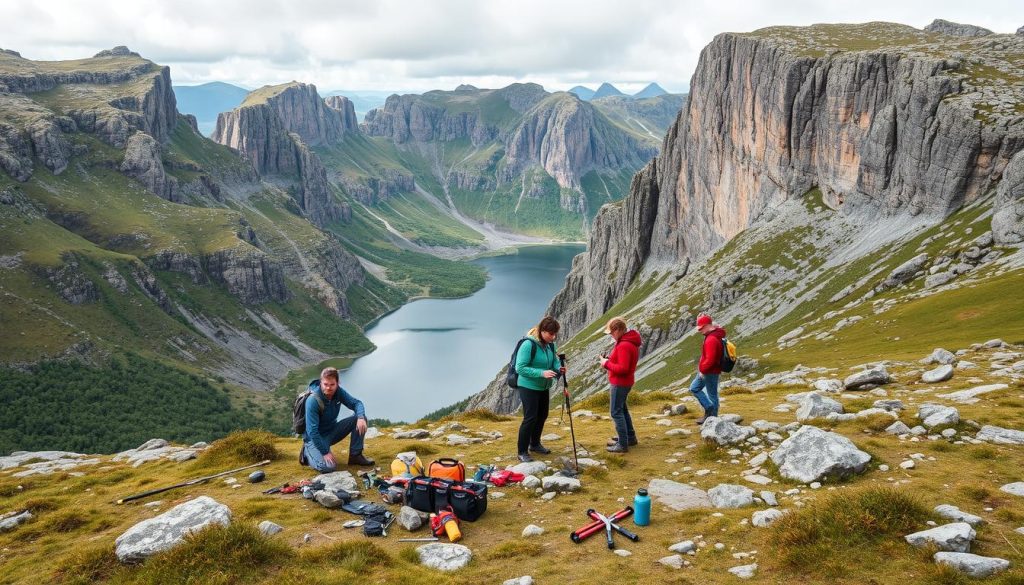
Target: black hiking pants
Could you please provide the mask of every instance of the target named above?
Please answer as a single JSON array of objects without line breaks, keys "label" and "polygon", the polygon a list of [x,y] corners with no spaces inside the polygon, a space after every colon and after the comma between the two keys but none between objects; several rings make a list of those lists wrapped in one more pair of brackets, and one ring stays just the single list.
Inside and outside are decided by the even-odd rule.
[{"label": "black hiking pants", "polygon": [[549,409],[549,392],[529,389],[520,387],[519,392],[523,409],[523,417],[518,436],[518,454],[526,454],[531,446],[537,447],[541,444],[540,439]]}]

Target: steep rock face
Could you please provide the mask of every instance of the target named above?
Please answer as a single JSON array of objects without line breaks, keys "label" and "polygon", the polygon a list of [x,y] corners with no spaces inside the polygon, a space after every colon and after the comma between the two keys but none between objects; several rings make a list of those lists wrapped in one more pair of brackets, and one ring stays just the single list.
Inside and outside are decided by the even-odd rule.
[{"label": "steep rock face", "polygon": [[1004,173],[1003,179],[998,188],[994,206],[996,210],[993,215],[991,223],[995,242],[1002,245],[1024,242],[1024,150],[1014,156]]},{"label": "steep rock face", "polygon": [[225,286],[231,294],[247,304],[257,304],[269,301],[286,302],[290,297],[281,268],[270,261],[263,252],[251,247],[239,247],[231,249],[218,251],[205,258],[206,267],[211,279]]},{"label": "steep rock face", "polygon": [[76,130],[75,122],[68,117],[56,115],[52,112],[41,107],[26,96],[15,94],[0,94],[0,111],[6,112],[6,116],[0,116],[0,166],[13,178],[20,181],[27,181],[33,171],[33,158],[37,159],[54,174],[59,174],[65,170],[71,155],[71,148],[63,132]]},{"label": "steep rock face", "polygon": [[178,201],[175,197],[177,182],[175,178],[167,175],[163,166],[160,146],[154,138],[142,132],[137,132],[130,137],[126,146],[124,159],[119,168],[125,174],[137,180],[144,185],[146,189],[158,196],[171,201]]},{"label": "steep rock face", "polygon": [[580,180],[585,173],[594,168],[635,168],[656,154],[656,150],[638,143],[632,137],[614,132],[607,121],[600,116],[592,105],[581,100],[573,94],[559,93],[546,99],[532,108],[506,141],[506,163],[502,179],[511,180],[529,166],[537,163],[564,188],[580,189]]},{"label": "steep rock face", "polygon": [[313,222],[321,227],[333,221],[349,219],[351,211],[331,194],[322,162],[304,141],[298,130],[317,141],[340,139],[344,131],[340,112],[325,106],[316,95],[315,87],[302,84],[293,84],[285,87],[281,97],[249,98],[239,109],[219,114],[213,140],[239,151],[262,174],[280,174],[297,176],[299,183],[296,198],[302,209]]},{"label": "steep rock face", "polygon": [[[773,205],[820,186],[826,203],[853,219],[869,223],[873,218],[903,215],[939,219],[992,189],[1012,155],[1024,147],[1024,128],[1003,117],[983,123],[974,114],[985,98],[971,87],[971,78],[959,72],[961,61],[924,56],[897,48],[862,52],[842,52],[820,57],[806,47],[795,46],[790,33],[796,31],[801,39],[814,39],[823,34],[865,35],[883,29],[903,36],[919,34],[924,45],[934,38],[903,26],[875,23],[869,25],[771,29],[745,35],[721,34],[704,49],[692,81],[689,102],[667,135],[657,166],[657,193],[652,201],[648,184],[636,181],[622,208],[605,208],[596,221],[610,221],[602,215],[648,218],[635,230],[618,232],[622,249],[638,249],[638,263],[650,269],[673,268],[686,261],[701,259],[747,227]],[[608,235],[595,231],[586,258],[575,263],[567,282],[576,292],[562,291],[550,308],[555,315],[571,314],[570,325],[591,321],[624,293],[629,280],[618,280],[610,287],[593,275],[615,273],[615,256],[606,256]],[[1019,43],[1018,37],[1003,35],[1000,42]],[[970,42],[981,55],[984,39]],[[641,209],[654,204],[654,213],[641,213]],[[586,301],[570,301],[581,294]]]},{"label": "steep rock face", "polygon": [[991,30],[974,25],[958,23],[940,19],[936,19],[924,28],[925,31],[954,36],[967,37],[971,38],[991,35],[995,34]]},{"label": "steep rock face", "polygon": [[343,129],[347,132],[358,132],[359,128],[358,119],[356,115],[353,102],[345,96],[328,96],[324,101],[327,107],[331,108],[340,112]]},{"label": "steep rock face", "polygon": [[273,109],[287,131],[296,133],[302,141],[311,146],[318,146],[336,143],[342,139],[345,133],[358,130],[355,120],[354,108],[351,108],[351,116],[342,108],[331,108],[320,98],[314,84],[294,83],[257,90],[255,99],[247,98],[243,105],[250,103],[258,104],[261,91],[267,93],[264,102]]},{"label": "steep rock face", "polygon": [[412,174],[400,169],[379,169],[379,176],[353,178],[346,175],[339,175],[333,178],[344,187],[345,192],[365,204],[369,205],[389,198],[403,192],[407,193],[415,191],[416,187],[415,180]]},{"label": "steep rock face", "polygon": [[92,93],[94,101],[67,110],[66,114],[72,118],[81,130],[95,134],[103,141],[117,148],[123,148],[132,134],[137,131],[142,131],[152,136],[160,143],[167,142],[177,122],[176,102],[171,83],[169,69],[147,62],[146,73],[122,87],[102,88],[85,88],[84,91]]},{"label": "steep rock face", "polygon": [[367,112],[363,128],[366,133],[373,136],[385,136],[390,138],[397,144],[434,141],[446,142],[465,138],[470,140],[473,145],[478,146],[496,137],[499,130],[494,126],[490,125],[475,111],[452,112],[440,105],[433,104],[416,95],[393,95],[387,98],[384,108]]}]

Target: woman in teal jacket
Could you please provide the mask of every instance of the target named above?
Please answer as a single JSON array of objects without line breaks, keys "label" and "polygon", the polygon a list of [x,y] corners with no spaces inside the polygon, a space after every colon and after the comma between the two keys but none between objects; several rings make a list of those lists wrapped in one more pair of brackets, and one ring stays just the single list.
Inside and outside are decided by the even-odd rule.
[{"label": "woman in teal jacket", "polygon": [[558,363],[557,350],[555,342],[560,326],[554,318],[547,316],[527,334],[527,340],[520,344],[515,361],[515,369],[518,376],[518,389],[523,408],[523,417],[518,436],[518,459],[522,462],[533,461],[529,452],[549,454],[550,450],[541,445],[540,439],[549,409],[549,391],[564,368]]}]

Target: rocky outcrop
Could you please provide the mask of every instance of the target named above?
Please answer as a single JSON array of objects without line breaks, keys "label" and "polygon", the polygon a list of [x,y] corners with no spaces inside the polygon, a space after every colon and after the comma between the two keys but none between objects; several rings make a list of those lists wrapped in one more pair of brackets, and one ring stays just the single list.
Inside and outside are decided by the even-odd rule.
[{"label": "rocky outcrop", "polygon": [[37,270],[49,281],[58,295],[66,302],[73,305],[78,305],[95,302],[101,297],[98,287],[81,269],[79,259],[73,255],[66,255],[58,267],[41,267]]},{"label": "rocky outcrop", "polygon": [[403,192],[408,193],[414,192],[416,188],[415,180],[412,174],[402,169],[382,168],[377,170],[379,176],[352,176],[341,174],[332,178],[344,188],[345,192],[363,203],[369,205],[389,198]]},{"label": "rocky outcrop", "polygon": [[994,212],[991,222],[993,239],[996,243],[1004,245],[1024,242],[1024,151],[1016,154],[1007,166],[1002,181],[998,187],[994,204]]},{"label": "rocky outcrop", "polygon": [[14,179],[22,182],[27,181],[33,171],[33,158],[37,159],[54,174],[59,174],[65,170],[71,155],[71,149],[63,133],[77,129],[73,120],[65,116],[57,116],[52,112],[43,108],[25,96],[14,94],[0,94],[0,110],[8,114],[7,121],[0,121],[0,167]]},{"label": "rocky outcrop", "polygon": [[359,126],[358,119],[356,115],[353,102],[345,96],[330,96],[324,99],[325,106],[338,111],[341,115],[342,126],[345,132],[359,132]]},{"label": "rocky outcrop", "polygon": [[367,112],[362,129],[371,136],[386,136],[398,144],[410,142],[447,142],[460,139],[467,139],[475,146],[479,146],[497,137],[498,133],[497,126],[485,119],[476,111],[450,111],[442,105],[425,98],[442,92],[429,92],[423,96],[415,95],[393,95],[387,98],[384,107]]},{"label": "rocky outcrop", "polygon": [[956,23],[942,19],[936,19],[924,28],[925,31],[953,36],[966,37],[972,38],[993,35],[993,31],[976,25]]},{"label": "rocky outcrop", "polygon": [[269,260],[266,254],[254,248],[243,246],[215,252],[205,258],[206,270],[212,280],[225,286],[230,293],[246,304],[257,304],[270,301],[285,302],[291,297],[285,283],[283,273],[279,266]]},{"label": "rocky outcrop", "polygon": [[117,148],[124,148],[130,136],[137,131],[143,131],[162,143],[167,142],[177,122],[176,100],[172,88],[168,67],[159,67],[147,61],[146,75],[142,75],[132,83],[104,89],[93,94],[94,102],[70,109],[66,112],[76,123],[81,130],[95,134],[103,141]]},{"label": "rocky outcrop", "polygon": [[158,196],[171,201],[178,201],[175,197],[177,182],[175,178],[167,175],[163,165],[160,146],[154,138],[142,132],[137,132],[130,137],[126,146],[124,158],[119,168],[121,172],[139,181],[148,190]]},{"label": "rocky outcrop", "polygon": [[[668,133],[656,165],[644,170],[648,180],[635,180],[624,203],[600,211],[586,256],[575,261],[564,290],[557,296],[550,309],[570,331],[596,318],[622,297],[637,270],[672,270],[683,262],[700,260],[750,225],[774,205],[820,187],[826,203],[851,220],[866,222],[885,216],[921,216],[937,221],[993,188],[1012,156],[1024,147],[1024,128],[1005,119],[976,120],[975,109],[987,100],[960,71],[963,57],[925,57],[905,45],[868,51],[833,51],[814,57],[825,43],[840,44],[885,31],[903,37],[920,35],[920,45],[932,48],[930,36],[900,25],[873,23],[866,25],[826,25],[797,29],[767,29],[748,34],[721,34],[704,49],[695,72],[687,105]],[[969,42],[974,58],[997,59],[981,39]],[[622,223],[641,219],[628,230],[595,229],[603,224]],[[1017,38],[1003,35],[1000,42],[1021,43]]]},{"label": "rocky outcrop", "polygon": [[[276,88],[264,88],[253,93],[238,109],[219,114],[213,140],[236,150],[249,160],[260,174],[289,175],[299,180],[294,195],[300,206],[313,223],[320,226],[350,217],[350,210],[332,195],[322,162],[310,148],[303,135],[315,145],[340,140],[345,131],[341,113],[326,106],[318,97],[314,86],[302,84],[290,84]],[[256,95],[279,88],[279,92],[266,96]]]}]

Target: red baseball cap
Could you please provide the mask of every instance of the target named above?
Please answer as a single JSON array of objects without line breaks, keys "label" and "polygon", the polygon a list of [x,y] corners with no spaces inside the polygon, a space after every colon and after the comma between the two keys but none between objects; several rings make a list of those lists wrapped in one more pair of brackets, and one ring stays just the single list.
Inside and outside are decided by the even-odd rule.
[{"label": "red baseball cap", "polygon": [[707,315],[700,315],[697,319],[696,323],[696,327],[699,328],[712,324],[712,318]]}]

